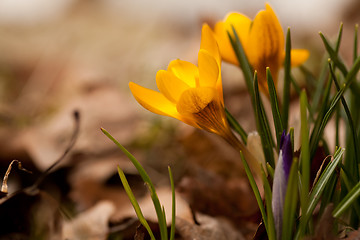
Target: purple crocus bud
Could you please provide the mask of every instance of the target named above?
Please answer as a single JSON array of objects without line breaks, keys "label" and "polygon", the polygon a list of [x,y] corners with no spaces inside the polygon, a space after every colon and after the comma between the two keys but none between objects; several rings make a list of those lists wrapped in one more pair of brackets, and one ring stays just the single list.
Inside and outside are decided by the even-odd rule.
[{"label": "purple crocus bud", "polygon": [[275,169],[273,184],[272,195],[272,209],[274,217],[274,221],[276,230],[277,239],[281,239],[283,211],[285,198],[287,187],[288,179],[293,158],[293,152],[291,142],[290,134],[286,134],[284,130],[281,139],[280,144],[280,148],[279,157]]}]

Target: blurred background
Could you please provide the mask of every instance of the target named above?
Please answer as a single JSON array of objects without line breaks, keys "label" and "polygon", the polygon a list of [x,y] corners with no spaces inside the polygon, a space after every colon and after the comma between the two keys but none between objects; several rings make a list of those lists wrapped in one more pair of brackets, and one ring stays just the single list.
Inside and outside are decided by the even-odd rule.
[{"label": "blurred background", "polygon": [[[201,1],[184,0],[171,2],[164,0],[151,1],[81,0],[1,0],[0,5],[0,178],[4,175],[11,160],[18,158],[26,169],[31,170],[33,174],[12,170],[9,181],[9,192],[14,192],[32,184],[42,172],[61,156],[69,142],[73,129],[72,111],[80,111],[80,135],[71,153],[58,169],[49,176],[49,180],[43,187],[64,204],[69,218],[105,200],[112,206],[108,215],[117,220],[123,217],[124,208],[132,212],[127,197],[124,193],[115,168],[119,165],[128,174],[132,183],[139,187],[139,197],[146,193],[134,168],[110,140],[101,133],[100,127],[107,129],[120,143],[124,145],[143,163],[158,186],[168,186],[167,165],[173,166],[175,178],[188,202],[193,200],[192,193],[198,189],[189,189],[182,176],[200,174],[193,169],[206,169],[221,176],[227,181],[230,177],[243,175],[237,154],[220,140],[209,134],[198,131],[175,120],[155,115],[142,108],[131,95],[127,83],[131,81],[156,90],[155,76],[158,69],[165,69],[170,61],[177,58],[196,63],[200,42],[201,27],[204,22],[213,25],[231,11],[239,11],[253,18],[259,10],[264,9],[264,1],[229,0],[220,2],[215,0]],[[294,1],[276,0],[270,2],[284,29],[291,28],[293,48],[308,48],[312,54],[305,65],[317,76],[319,63],[325,52],[318,34],[319,30],[332,39],[336,36],[340,22],[344,23],[343,43],[341,49],[342,55],[346,61],[350,61],[354,26],[360,19],[359,11],[360,5],[357,0],[298,0]],[[248,116],[252,115],[241,73],[238,68],[223,63],[223,77],[226,104],[248,132],[256,130],[253,121]],[[242,186],[239,191],[248,192],[247,186]],[[238,208],[245,209],[249,206],[244,203]]]}]

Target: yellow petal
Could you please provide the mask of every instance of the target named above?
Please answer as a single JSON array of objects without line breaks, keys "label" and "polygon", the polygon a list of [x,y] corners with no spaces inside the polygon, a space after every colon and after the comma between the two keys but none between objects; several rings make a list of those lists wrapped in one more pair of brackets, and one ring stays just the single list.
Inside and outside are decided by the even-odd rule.
[{"label": "yellow petal", "polygon": [[242,44],[246,43],[248,37],[250,25],[251,25],[251,20],[246,16],[242,14],[233,12],[228,14],[222,22],[218,22],[215,26],[214,30],[216,38],[217,39],[221,55],[221,57],[226,61],[238,65],[238,62],[235,54],[229,39],[228,32],[233,36],[233,31],[232,27],[234,27],[239,37]]},{"label": "yellow petal", "polygon": [[217,81],[219,77],[219,70],[218,65],[216,61],[212,55],[210,55],[210,53],[203,49],[202,48],[199,52],[198,56],[199,76],[199,86],[202,87],[210,87],[215,88]]},{"label": "yellow petal", "polygon": [[[279,68],[282,62],[282,57],[284,46],[284,37],[282,29],[280,24],[275,14],[271,8],[267,3],[266,5],[266,9],[259,12],[256,16],[252,24],[250,31],[249,37],[245,46],[245,51],[249,60],[251,64],[255,70],[261,70],[257,68],[262,68],[271,67],[269,62],[272,62],[272,65]],[[275,68],[270,70],[275,71]]]},{"label": "yellow petal", "polygon": [[[291,66],[294,67],[298,66],[305,62],[308,59],[309,55],[309,51],[304,49],[292,49],[291,52]],[[285,53],[284,54],[285,56]]]},{"label": "yellow petal", "polygon": [[230,13],[225,17],[226,29],[233,36],[232,26],[234,27],[240,39],[240,41],[245,42],[246,42],[249,32],[251,24],[251,19],[244,15],[240,13],[235,12],[231,12],[233,13]]},{"label": "yellow petal", "polygon": [[201,43],[200,48],[203,49],[204,49],[210,53],[215,59],[219,66],[221,62],[219,48],[214,35],[210,27],[206,24],[204,24],[202,28]]},{"label": "yellow petal", "polygon": [[185,91],[182,95],[177,105],[178,112],[192,120],[194,126],[207,131],[215,133],[223,137],[228,140],[232,140],[227,138],[232,134],[226,119],[225,114],[224,107],[219,98],[217,94],[216,89],[212,88],[204,87],[199,87],[197,88],[191,88]]},{"label": "yellow petal", "polygon": [[180,97],[183,92],[184,91],[190,87],[186,84],[186,83],[175,76],[172,72],[163,70],[159,70],[156,76],[156,80],[158,88],[163,95],[172,102],[175,103],[179,100]]},{"label": "yellow petal", "polygon": [[138,102],[145,108],[153,113],[168,116],[173,117],[177,119],[182,120],[179,114],[176,109],[176,105],[168,100],[165,96],[160,93],[143,87],[135,83],[131,82],[130,81],[129,86],[129,87],[133,95]]},{"label": "yellow petal", "polygon": [[183,81],[189,86],[192,87],[196,87],[196,83],[198,80],[199,76],[198,67],[190,62],[184,61],[178,59],[176,60],[171,61],[168,67],[168,71],[170,71],[174,73],[176,77],[177,77]]},{"label": "yellow petal", "polygon": [[177,109],[179,113],[184,114],[193,114],[197,113],[201,111],[211,102],[216,98],[216,91],[212,88],[204,87],[201,87],[197,88],[191,88],[185,91],[182,95],[177,105]]}]

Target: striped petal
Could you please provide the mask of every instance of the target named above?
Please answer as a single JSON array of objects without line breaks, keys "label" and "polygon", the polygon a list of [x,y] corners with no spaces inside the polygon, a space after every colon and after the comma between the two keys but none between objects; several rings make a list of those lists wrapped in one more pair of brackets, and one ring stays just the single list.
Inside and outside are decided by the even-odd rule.
[{"label": "striped petal", "polygon": [[217,81],[219,77],[219,68],[217,63],[213,56],[210,53],[203,49],[202,48],[199,52],[198,56],[199,76],[199,86],[202,87],[208,87],[215,88]]},{"label": "striped petal", "polygon": [[158,88],[163,95],[172,102],[175,103],[178,101],[181,95],[185,90],[189,88],[189,87],[185,82],[181,80],[177,77],[171,72],[164,70],[159,70],[156,76],[156,80]]},{"label": "striped petal", "polygon": [[[270,62],[276,62],[277,68],[281,64],[284,47],[284,37],[282,29],[280,24],[275,14],[271,8],[267,3],[266,5],[266,9],[259,12],[256,16],[252,24],[250,31],[249,37],[245,45],[245,50],[249,60],[252,65],[256,70],[261,70],[256,68],[260,66],[264,68],[270,67]],[[275,69],[270,69],[273,71]]]},{"label": "striped petal", "polygon": [[218,42],[221,56],[224,60],[233,64],[238,65],[238,61],[231,44],[228,34],[229,32],[231,36],[234,36],[232,27],[234,27],[239,37],[242,44],[244,44],[247,40],[251,23],[251,20],[246,16],[242,14],[233,12],[228,14],[225,18],[224,21],[218,22],[215,26],[214,30],[216,38]]},{"label": "striped petal", "polygon": [[258,73],[259,86],[261,91],[268,93],[266,77],[266,68],[269,67],[270,69],[276,86],[278,72],[283,63],[284,39],[283,31],[280,24],[275,14],[269,5],[266,3],[266,9],[259,12],[256,16],[251,27],[249,37],[245,46],[245,51],[249,61],[252,66]]},{"label": "striped petal", "polygon": [[206,24],[204,24],[202,28],[201,43],[200,48],[205,50],[209,52],[215,59],[219,66],[220,66],[221,62],[221,59],[218,45],[214,35],[210,27]]},{"label": "striped petal", "polygon": [[190,114],[195,114],[200,112],[211,102],[215,99],[216,99],[216,93],[214,89],[212,88],[204,87],[201,87],[197,88],[191,88],[184,92],[179,101],[177,105],[177,109],[179,113],[187,115]]}]

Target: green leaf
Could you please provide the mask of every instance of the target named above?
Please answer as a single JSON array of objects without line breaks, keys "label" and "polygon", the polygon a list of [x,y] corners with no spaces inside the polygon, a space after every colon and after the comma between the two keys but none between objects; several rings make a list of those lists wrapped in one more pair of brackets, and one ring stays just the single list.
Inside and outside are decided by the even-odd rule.
[{"label": "green leaf", "polygon": [[294,157],[290,172],[288,180],[288,184],[286,193],[285,198],[284,206],[283,219],[282,232],[281,239],[284,240],[292,239],[293,231],[296,218],[296,212],[298,201],[298,174],[297,176],[298,170],[298,160]]},{"label": "green leaf", "polygon": [[264,189],[265,197],[265,201],[267,213],[268,221],[268,229],[267,227],[268,239],[271,240],[276,240],[275,226],[274,222],[274,218],[272,210],[272,195],[271,188],[266,176],[266,175],[262,165],[261,167],[262,177]]},{"label": "green leaf", "polygon": [[[345,82],[341,88],[336,94],[333,98],[330,104],[330,106],[323,118],[320,118],[321,123],[318,126],[316,122],[311,136],[310,145],[310,150],[311,156],[314,156],[317,146],[318,143],[322,135],[323,131],[336,107],[336,106],[343,95],[349,86],[354,82],[355,78],[356,75],[360,68],[360,57],[358,57],[355,62],[346,76],[345,81]],[[321,115],[319,113],[318,120]]]},{"label": "green leaf", "polygon": [[273,146],[274,146],[272,137],[268,122],[265,111],[264,111],[260,95],[258,86],[257,75],[255,71],[254,81],[254,85],[255,107],[255,113],[258,131],[261,138],[262,145],[266,161],[267,162],[274,168],[275,167],[275,163],[273,153]]},{"label": "green leaf", "polygon": [[322,214],[330,202],[335,203],[337,199],[333,199],[336,197],[336,193],[339,191],[336,191],[336,185],[338,181],[338,177],[337,174],[333,174],[330,178],[324,189],[324,191],[321,199],[320,214],[321,216]]},{"label": "green leaf", "polygon": [[152,240],[155,240],[155,238],[153,234],[151,229],[142,213],[141,209],[130,187],[123,171],[118,167],[118,173],[120,177],[121,181],[133,207],[138,218],[140,222],[145,228],[148,232]]},{"label": "green leaf", "polygon": [[302,189],[300,198],[301,200],[301,207],[302,209],[306,209],[308,204],[308,199],[310,180],[310,170],[311,162],[309,148],[309,132],[307,112],[307,99],[306,92],[303,90],[300,96],[300,102],[301,124],[301,152],[300,156],[301,172]]},{"label": "green leaf", "polygon": [[284,80],[283,97],[282,114],[283,120],[282,120],[284,127],[285,130],[287,130],[288,126],[289,104],[290,106],[290,86],[291,78],[290,74],[291,64],[291,39],[290,28],[288,28],[286,38],[285,56],[284,67]]},{"label": "green leaf", "polygon": [[237,33],[234,27],[232,25],[233,34],[234,38],[228,31],[228,35],[232,46],[241,68],[243,73],[244,77],[248,90],[249,93],[251,97],[253,108],[255,105],[254,106],[253,83],[253,71],[246,56],[245,52],[242,45]]},{"label": "green leaf", "polygon": [[343,74],[345,77],[348,73],[348,72],[345,65],[342,60],[340,60],[336,51],[331,46],[328,41],[322,33],[320,32],[319,34],[330,57],[334,62],[335,64]]},{"label": "green leaf", "polygon": [[342,156],[344,152],[344,149],[339,148],[334,155],[334,159],[330,162],[323,172],[314,186],[311,192],[309,199],[310,199],[307,211],[306,212],[307,215],[310,216],[315,208],[325,187],[327,185],[328,181],[334,172],[337,165],[341,162]]},{"label": "green leaf", "polygon": [[278,102],[276,90],[271,74],[270,69],[266,67],[266,74],[268,86],[269,93],[270,97],[270,101],[271,105],[273,118],[275,127],[277,143],[277,150],[279,150],[280,146],[280,141],[282,133],[284,129],[284,128],[281,116],[279,111],[279,107]]},{"label": "green leaf", "polygon": [[[330,94],[331,84],[332,82],[330,76],[329,79],[325,88],[325,92],[323,98],[320,109],[319,109],[317,118],[311,134],[310,141],[310,154],[311,158],[313,157],[315,153],[317,148],[324,129],[332,113],[332,110],[328,108],[328,103]],[[327,118],[325,118],[325,117],[327,113]]]},{"label": "green leaf", "polygon": [[335,48],[335,53],[338,54],[339,50],[342,37],[343,29],[343,23],[340,23],[340,26],[337,40]]},{"label": "green leaf", "polygon": [[247,134],[240,124],[238,122],[226,108],[225,107],[225,111],[227,119],[228,120],[231,127],[239,134],[245,145],[246,145],[247,141]]},{"label": "green leaf", "polygon": [[300,239],[304,236],[306,227],[307,224],[310,219],[315,208],[320,199],[322,194],[337,166],[341,161],[344,150],[340,148],[339,148],[334,155],[334,159],[327,166],[315,184],[313,188],[309,197],[309,203],[307,209],[303,211],[303,215],[302,215],[298,231],[297,231],[295,239]]},{"label": "green leaf", "polygon": [[[342,200],[334,210],[332,214],[336,218],[340,217],[345,211],[351,207],[353,203],[357,200],[360,195],[360,182],[358,182],[353,188]],[[358,217],[360,217],[359,215]]]},{"label": "green leaf", "polygon": [[138,171],[141,177],[147,186],[148,186],[152,200],[154,205],[158,220],[161,237],[162,240],[167,239],[167,228],[166,221],[164,218],[163,212],[154,186],[150,178],[144,169],[141,165],[132,154],[127,151],[121,144],[108,133],[105,129],[101,128],[101,131],[120,148],[122,152],[126,155],[133,164]]},{"label": "green leaf", "polygon": [[272,179],[274,179],[274,167],[273,169],[269,163],[266,163],[266,167],[267,171],[271,178]]},{"label": "green leaf", "polygon": [[[342,167],[340,174],[342,180],[345,185],[347,190],[347,194],[349,194],[349,193],[355,186],[356,185],[354,181],[343,166]],[[359,219],[360,213],[360,208],[359,203],[358,201],[354,201],[352,204],[352,206],[355,211],[354,213],[352,210],[351,214],[354,215],[356,214],[357,215],[357,219]],[[341,208],[340,204],[339,202],[337,205],[337,208]],[[344,196],[343,200],[346,196]]]},{"label": "green leaf", "polygon": [[241,151],[240,150],[240,155],[242,162],[244,166],[245,171],[248,178],[249,182],[254,194],[261,213],[264,225],[268,233],[269,233],[268,224],[268,220],[264,206],[262,200],[259,190],[256,184],[255,180],[248,164],[243,155]]},{"label": "green leaf", "polygon": [[174,240],[175,238],[175,227],[176,221],[175,223],[176,215],[176,204],[175,191],[175,187],[174,183],[173,176],[170,166],[169,165],[168,169],[170,181],[172,193],[172,218],[170,234],[170,240]]},{"label": "green leaf", "polygon": [[[359,151],[357,146],[359,146],[358,142],[357,135],[353,121],[349,108],[344,97],[342,96],[340,97],[341,101],[345,111],[348,121],[349,127],[351,132],[353,144],[353,149],[355,153],[355,159],[359,159],[360,159]],[[347,166],[347,169],[351,174],[354,179],[359,180],[359,172],[358,165],[357,161],[353,161],[354,159],[352,158],[346,158],[345,165],[346,168]],[[329,67],[332,78],[336,87],[337,91],[340,91],[340,87],[338,82],[331,65],[330,60],[329,62]]]}]

